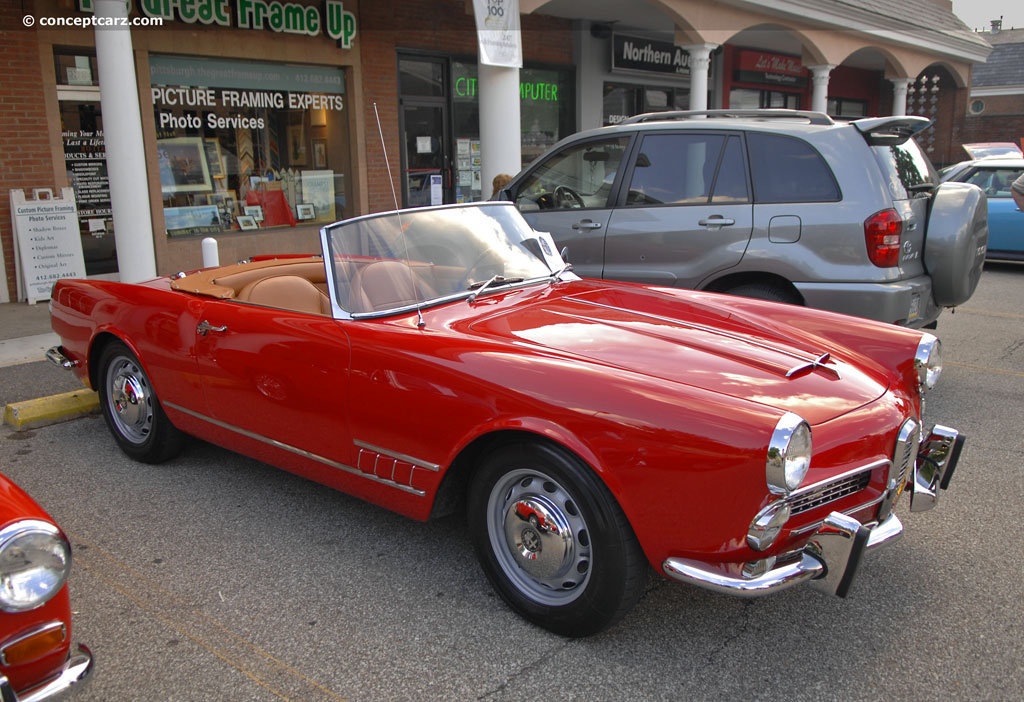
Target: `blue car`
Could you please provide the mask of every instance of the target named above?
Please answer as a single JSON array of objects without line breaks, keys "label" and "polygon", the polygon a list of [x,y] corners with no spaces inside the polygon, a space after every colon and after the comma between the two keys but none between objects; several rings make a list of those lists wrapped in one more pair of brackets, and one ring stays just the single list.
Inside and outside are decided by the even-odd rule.
[{"label": "blue car", "polygon": [[1010,158],[991,157],[982,159],[962,162],[944,169],[940,173],[941,181],[956,181],[977,184],[988,196],[989,241],[986,259],[1003,260],[1024,260],[1024,213],[1018,208],[1011,195],[1010,186],[1024,171],[1024,158]]}]

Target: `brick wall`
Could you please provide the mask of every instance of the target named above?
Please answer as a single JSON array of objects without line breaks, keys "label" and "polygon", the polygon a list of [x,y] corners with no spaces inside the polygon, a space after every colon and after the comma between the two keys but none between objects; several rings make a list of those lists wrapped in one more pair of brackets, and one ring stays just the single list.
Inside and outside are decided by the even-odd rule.
[{"label": "brick wall", "polygon": [[979,114],[967,114],[963,121],[962,143],[989,141],[1006,141],[1024,145],[1024,94],[1008,96],[997,96],[980,98],[984,103],[984,110]]},{"label": "brick wall", "polygon": [[39,51],[35,30],[24,28],[22,21],[24,14],[32,12],[32,3],[13,0],[0,0],[0,73],[3,77],[3,86],[0,90],[0,231],[10,300],[16,300],[16,280],[9,190],[14,189],[28,190],[35,187],[55,187],[45,105],[43,98]]},{"label": "brick wall", "polygon": [[[393,208],[392,191],[374,113],[376,103],[387,148],[396,192],[402,191],[399,180],[399,132],[397,70],[397,49],[404,49],[470,56],[477,55],[476,30],[471,3],[461,0],[365,0],[359,4],[359,41],[362,71],[363,106],[366,129],[366,159],[368,174],[368,196],[370,211]],[[571,22],[550,17],[522,16],[523,61],[567,65],[572,65],[572,41]]]}]

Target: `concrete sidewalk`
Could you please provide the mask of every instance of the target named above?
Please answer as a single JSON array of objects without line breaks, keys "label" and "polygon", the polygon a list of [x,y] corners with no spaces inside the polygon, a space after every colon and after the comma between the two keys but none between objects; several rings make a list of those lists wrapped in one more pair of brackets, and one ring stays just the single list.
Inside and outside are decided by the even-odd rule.
[{"label": "concrete sidewalk", "polygon": [[0,404],[3,408],[3,422],[19,432],[76,418],[99,410],[96,393],[85,388],[73,373],[59,368],[44,359],[46,350],[59,344],[59,338],[51,331],[48,304],[44,302],[31,305],[26,303],[0,303]]}]

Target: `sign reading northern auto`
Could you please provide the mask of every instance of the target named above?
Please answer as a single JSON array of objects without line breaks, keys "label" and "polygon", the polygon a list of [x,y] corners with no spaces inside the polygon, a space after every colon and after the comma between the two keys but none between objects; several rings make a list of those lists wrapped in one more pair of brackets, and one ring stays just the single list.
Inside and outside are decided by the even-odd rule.
[{"label": "sign reading northern auto", "polygon": [[[193,24],[212,25],[312,36],[325,35],[338,42],[340,48],[349,49],[356,34],[356,20],[354,14],[345,10],[341,0],[324,0],[322,7],[279,0],[134,0],[140,12],[143,16]],[[84,12],[94,12],[94,0],[79,0],[79,9]],[[127,0],[130,12],[132,0]]]},{"label": "sign reading northern auto", "polygon": [[690,55],[686,50],[669,42],[655,40],[648,38],[616,33],[613,37],[612,46],[612,69],[688,76],[690,72]]}]

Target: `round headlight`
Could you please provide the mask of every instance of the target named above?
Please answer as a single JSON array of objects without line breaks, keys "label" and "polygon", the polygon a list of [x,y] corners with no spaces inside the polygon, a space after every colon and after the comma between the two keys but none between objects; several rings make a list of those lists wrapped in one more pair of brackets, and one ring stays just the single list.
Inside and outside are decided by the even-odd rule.
[{"label": "round headlight", "polygon": [[793,413],[786,413],[778,422],[770,440],[766,464],[766,474],[768,489],[772,494],[785,495],[799,487],[810,467],[812,449],[811,430],[805,420]]},{"label": "round headlight", "polygon": [[22,520],[0,530],[0,609],[7,611],[25,611],[41,606],[60,591],[70,571],[71,557],[70,547],[58,528],[50,523],[38,520]]},{"label": "round headlight", "polygon": [[915,355],[915,367],[918,373],[919,387],[922,393],[934,387],[942,373],[941,343],[935,336],[925,333],[919,343]]}]

